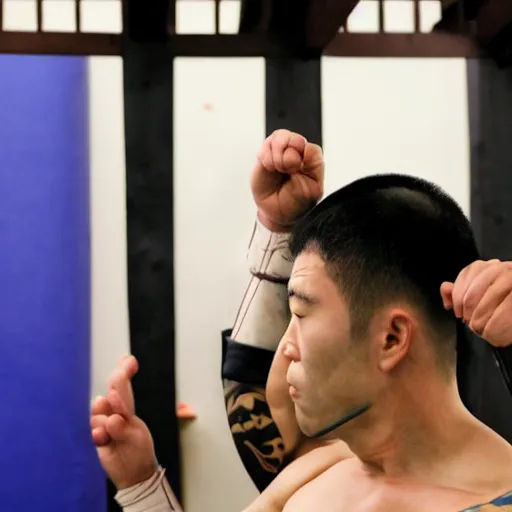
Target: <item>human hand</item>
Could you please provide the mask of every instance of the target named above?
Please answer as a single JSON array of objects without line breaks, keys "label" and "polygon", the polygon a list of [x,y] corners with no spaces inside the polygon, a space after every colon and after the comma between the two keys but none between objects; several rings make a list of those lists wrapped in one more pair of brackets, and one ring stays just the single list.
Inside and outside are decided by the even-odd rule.
[{"label": "human hand", "polygon": [[494,259],[487,261],[477,261],[464,268],[459,274],[454,283],[444,282],[441,286],[441,295],[445,309],[453,309],[456,317],[464,321],[470,329],[495,347],[504,347],[512,345],[512,262],[504,262]]},{"label": "human hand", "polygon": [[109,389],[106,397],[97,397],[92,407],[91,416],[91,427],[92,435],[102,467],[117,488],[124,489],[149,479],[158,468],[151,434],[145,423],[135,415],[135,405],[131,380],[138,370],[138,361],[132,356],[125,356],[119,362],[109,380]]},{"label": "human hand", "polygon": [[323,194],[324,176],[324,165],[322,149],[317,145],[307,142],[303,136],[286,130],[277,130],[266,139],[258,154],[258,160],[251,173],[251,188],[255,202],[258,208],[258,218],[263,225],[273,232],[285,232],[290,230],[294,221],[311,208],[320,200]]}]

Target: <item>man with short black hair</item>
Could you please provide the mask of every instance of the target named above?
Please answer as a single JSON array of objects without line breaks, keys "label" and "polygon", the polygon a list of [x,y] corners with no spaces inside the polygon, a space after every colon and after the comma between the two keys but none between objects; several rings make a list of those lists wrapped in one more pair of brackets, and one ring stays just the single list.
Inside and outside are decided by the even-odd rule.
[{"label": "man with short black hair", "polygon": [[[512,264],[496,260],[480,262],[469,223],[455,202],[432,184],[415,178],[395,175],[366,177],[341,189],[311,209],[322,194],[323,161],[320,149],[292,132],[278,131],[266,140],[252,176],[252,189],[258,209],[258,221],[250,244],[249,261],[252,276],[226,349],[224,369],[232,433],[244,431],[239,415],[259,401],[271,408],[267,418],[275,422],[269,451],[273,466],[256,446],[265,444],[253,437],[253,454],[277,475],[246,512],[277,511],[459,512],[465,510],[512,510],[512,446],[468,412],[459,395],[456,376],[456,346],[462,321],[496,347],[512,343]],[[157,471],[149,431],[134,412],[130,381],[138,366],[133,358],[124,359],[114,374],[108,395],[97,400],[93,408],[92,431],[104,467],[120,489],[119,500],[129,512],[178,510],[161,470]],[[275,351],[265,391],[256,391],[266,380],[266,370],[250,363],[265,360],[264,354]]]}]

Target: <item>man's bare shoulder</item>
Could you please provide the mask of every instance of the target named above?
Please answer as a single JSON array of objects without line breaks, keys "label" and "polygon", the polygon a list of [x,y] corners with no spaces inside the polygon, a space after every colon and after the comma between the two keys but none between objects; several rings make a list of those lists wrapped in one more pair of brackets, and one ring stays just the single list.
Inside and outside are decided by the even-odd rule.
[{"label": "man's bare shoulder", "polygon": [[[450,481],[457,479],[457,487],[468,490],[474,490],[483,496],[481,503],[490,504],[499,497],[506,497],[510,502],[511,499],[509,495],[512,490],[512,445],[485,426],[484,435],[481,441],[463,452],[454,464],[451,472],[453,476]],[[468,510],[488,510],[485,508],[473,508]],[[510,507],[512,503],[504,503]]]},{"label": "man's bare shoulder", "polygon": [[274,480],[252,505],[243,512],[258,512],[262,511],[269,512],[281,512],[288,501],[294,495],[302,488],[336,465],[355,456],[343,441],[325,441],[323,442],[313,442],[305,445],[298,455]]},{"label": "man's bare shoulder", "polygon": [[487,493],[493,495],[481,501],[481,504],[466,508],[461,512],[490,512],[495,511],[508,512],[512,512],[512,448],[507,442],[498,442],[496,447],[497,451],[493,457],[484,457],[479,466],[483,481],[487,481],[490,488],[493,487],[492,481],[503,488],[499,493],[491,491]]},{"label": "man's bare shoulder", "polygon": [[369,512],[387,512],[391,510],[398,512],[487,512],[494,510],[512,512],[512,449],[509,445],[501,444],[499,440],[480,447],[478,453],[469,450],[456,461],[452,461],[439,471],[440,477],[430,477],[420,480],[403,479],[395,480],[384,479],[373,476],[365,470],[360,460],[355,457],[350,458],[331,466],[294,493],[284,507],[284,512],[303,512],[316,508],[326,512],[349,512],[353,510]]}]

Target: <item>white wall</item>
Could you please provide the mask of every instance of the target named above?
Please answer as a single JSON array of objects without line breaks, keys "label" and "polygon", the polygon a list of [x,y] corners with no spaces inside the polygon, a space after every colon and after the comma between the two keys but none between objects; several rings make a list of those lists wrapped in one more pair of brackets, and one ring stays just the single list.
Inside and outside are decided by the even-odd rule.
[{"label": "white wall", "polygon": [[[220,345],[218,333],[232,322],[246,280],[245,254],[254,214],[247,178],[257,149],[264,136],[264,67],[261,59],[179,59],[176,64],[175,110],[176,264],[177,376],[179,399],[189,403],[198,411],[198,420],[183,430],[182,439],[186,511],[197,512],[209,507],[228,512],[239,512],[254,494],[231,443],[222,406],[222,393],[219,378]],[[323,61],[323,106],[325,159],[327,163],[326,190],[331,191],[360,176],[380,172],[399,172],[421,176],[440,184],[468,209],[469,203],[467,122],[464,61],[359,59],[332,59]],[[207,18],[207,5],[190,2],[187,6],[196,31],[211,29],[211,18]],[[412,19],[399,12],[397,17],[388,16],[388,25],[397,30],[412,29]],[[373,26],[357,11],[358,21],[369,30]],[[437,20],[430,10],[431,24]],[[351,28],[355,31],[358,22],[353,21]]]},{"label": "white wall", "polygon": [[457,200],[468,215],[469,211],[469,155],[467,102],[465,78],[465,62],[461,59],[436,60],[432,59],[347,59],[325,58],[323,64],[323,105],[324,145],[326,165],[326,192],[331,191],[366,174],[394,172],[419,176],[437,183]]},{"label": "white wall", "polygon": [[107,378],[121,356],[129,352],[126,245],[125,171],[122,60],[118,57],[94,57],[89,59],[90,143],[91,248],[92,344],[92,396],[105,393]]},{"label": "white wall", "polygon": [[213,510],[240,512],[256,493],[240,462],[230,435],[223,404],[220,370],[221,349],[220,331],[232,325],[246,279],[245,254],[254,213],[248,182],[248,173],[259,145],[264,137],[264,98],[263,63],[261,59],[180,59],[176,62],[175,105],[175,250],[177,341],[177,382],[179,399],[193,405],[198,413],[198,420],[182,431],[183,474],[186,487],[186,511],[203,511],[208,503]]},{"label": "white wall", "polygon": [[[178,59],[175,64],[175,241],[177,344],[177,388],[179,401],[189,402],[198,414],[198,419],[182,429],[182,448],[186,512],[201,512],[205,509],[238,512],[257,494],[242,466],[232,444],[224,412],[220,375],[220,331],[232,323],[246,279],[245,254],[254,214],[247,177],[264,134],[264,64],[262,59]],[[328,59],[323,60],[323,111],[325,156],[327,165],[326,188],[328,192],[362,175],[383,172],[401,172],[421,176],[440,184],[469,211],[469,184],[466,98],[464,64],[461,60]],[[90,58],[91,146],[93,395],[104,391],[106,380],[119,355],[128,351],[129,343],[127,317],[122,90],[122,64],[119,58]],[[213,8],[205,1],[184,0],[178,7],[178,32],[213,32]],[[87,29],[120,30],[119,2],[112,0],[87,0]],[[12,29],[35,28],[35,10],[31,12],[30,1],[6,0],[6,22]],[[388,3],[386,23],[387,30],[413,31],[411,3],[398,0]],[[373,2],[363,2],[350,19],[350,30],[371,31],[377,30],[376,8]],[[73,17],[64,5],[67,0],[52,0],[54,12],[48,15],[48,29],[72,30]],[[236,32],[238,13],[237,2],[223,2],[222,31]],[[439,6],[430,1],[421,3],[425,18],[423,29],[428,30],[439,17]]]}]

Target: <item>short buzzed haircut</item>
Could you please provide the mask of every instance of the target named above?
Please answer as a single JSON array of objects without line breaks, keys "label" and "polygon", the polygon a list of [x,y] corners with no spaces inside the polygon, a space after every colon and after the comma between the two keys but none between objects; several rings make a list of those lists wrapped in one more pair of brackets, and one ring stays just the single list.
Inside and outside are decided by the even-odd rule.
[{"label": "short buzzed haircut", "polygon": [[444,310],[440,293],[440,285],[445,281],[453,282],[463,268],[478,259],[478,252],[469,221],[457,203],[436,185],[415,177],[394,174],[365,177],[341,188],[323,200],[294,226],[290,246],[293,258],[306,251],[316,251],[325,262],[330,275],[339,285],[350,311],[353,337],[365,336],[371,318],[377,309],[396,300],[404,300],[419,308],[427,320],[441,360],[452,370],[455,366],[456,323],[453,312]]}]

